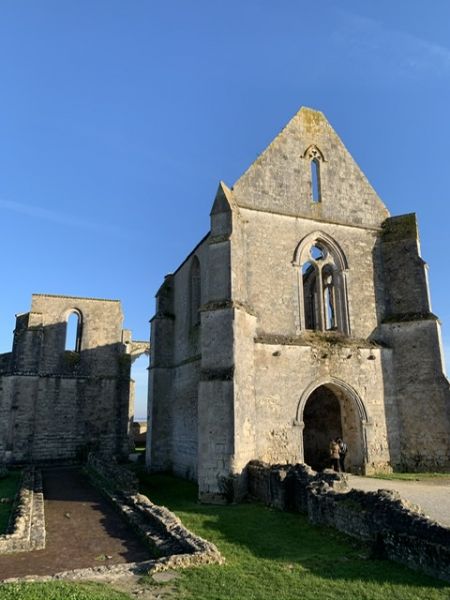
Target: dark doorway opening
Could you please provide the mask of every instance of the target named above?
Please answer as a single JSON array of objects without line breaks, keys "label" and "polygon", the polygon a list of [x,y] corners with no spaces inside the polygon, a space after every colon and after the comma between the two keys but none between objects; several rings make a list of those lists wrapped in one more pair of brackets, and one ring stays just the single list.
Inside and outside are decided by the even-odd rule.
[{"label": "dark doorway opening", "polygon": [[337,383],[331,382],[318,387],[311,393],[306,402],[303,411],[303,452],[304,462],[317,471],[331,467],[329,448],[331,439],[342,438],[348,446],[348,452],[345,462],[345,470],[358,474],[365,473],[365,449],[363,424],[366,420],[366,413],[361,401],[355,393]]},{"label": "dark doorway opening", "polygon": [[324,386],[320,386],[311,394],[306,403],[303,416],[304,426],[304,432],[303,436],[304,446],[304,462],[316,470],[321,470],[325,468],[329,468],[331,464],[329,453],[329,446],[331,439],[335,439],[343,436],[340,402],[332,390]]}]

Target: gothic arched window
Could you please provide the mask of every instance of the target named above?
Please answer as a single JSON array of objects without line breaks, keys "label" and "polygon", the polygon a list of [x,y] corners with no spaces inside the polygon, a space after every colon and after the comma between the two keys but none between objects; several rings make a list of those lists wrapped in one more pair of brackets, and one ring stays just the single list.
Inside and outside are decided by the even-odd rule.
[{"label": "gothic arched window", "polygon": [[312,200],[315,204],[321,201],[320,186],[320,163],[318,159],[313,159],[310,164],[311,164],[311,180],[312,196]]},{"label": "gothic arched window", "polygon": [[190,323],[192,327],[200,324],[200,314],[199,310],[201,305],[201,279],[200,264],[198,258],[194,255],[190,270]]},{"label": "gothic arched window", "polygon": [[68,315],[66,325],[66,331],[65,350],[70,351],[76,352],[80,352],[81,348],[82,326],[82,320],[81,313],[77,310],[72,310]]},{"label": "gothic arched window", "polygon": [[300,244],[294,264],[300,267],[300,322],[303,329],[326,331],[339,331],[349,335],[349,324],[346,289],[346,272],[347,266],[345,257],[337,244],[328,236],[324,234],[310,236]]},{"label": "gothic arched window", "polygon": [[315,145],[311,145],[304,151],[303,158],[304,158],[310,161],[310,174],[311,196],[311,201],[314,203],[319,203],[322,201],[321,186],[321,165],[325,162],[323,154],[319,148]]}]

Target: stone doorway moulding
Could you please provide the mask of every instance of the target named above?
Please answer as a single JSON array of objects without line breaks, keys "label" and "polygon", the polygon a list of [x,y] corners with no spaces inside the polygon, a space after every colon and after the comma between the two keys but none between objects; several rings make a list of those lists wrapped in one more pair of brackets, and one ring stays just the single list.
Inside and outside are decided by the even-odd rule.
[{"label": "stone doorway moulding", "polygon": [[[319,402],[321,387],[328,396],[334,396],[339,404],[339,414],[340,422],[329,432],[330,436],[339,434],[347,442],[349,449],[346,462],[346,469],[356,473],[364,474],[368,459],[367,446],[367,426],[369,422],[367,411],[359,395],[351,386],[335,377],[328,377],[316,381],[308,386],[301,395],[297,410],[295,421],[300,431],[300,455],[301,461],[305,462],[305,407],[310,399],[315,402]],[[328,432],[320,429],[320,422],[316,422],[317,433],[325,440]],[[323,451],[325,457],[329,440],[327,439],[326,446]],[[306,441],[309,441],[307,432]],[[326,424],[326,417],[323,422]]]}]

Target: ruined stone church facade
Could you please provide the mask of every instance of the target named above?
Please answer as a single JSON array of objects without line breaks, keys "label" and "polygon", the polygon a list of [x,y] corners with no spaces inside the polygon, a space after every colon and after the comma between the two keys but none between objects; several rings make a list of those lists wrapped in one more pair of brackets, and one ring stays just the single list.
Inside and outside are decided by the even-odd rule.
[{"label": "ruined stone church facade", "polygon": [[[127,458],[132,446],[131,430],[134,408],[134,383],[130,376],[130,367],[134,358],[148,351],[148,342],[133,342],[130,330],[122,329],[123,317],[121,302],[113,300],[33,293],[31,311],[17,315],[13,341],[12,352],[0,354],[0,464],[33,463],[37,462],[85,460],[89,452],[93,451],[104,456]],[[68,323],[73,318],[75,324],[73,346],[68,348]]]},{"label": "ruined stone church facade", "polygon": [[255,458],[271,463],[305,462],[316,468],[327,466],[329,439],[341,436],[349,443],[348,468],[363,473],[394,468],[450,469],[450,389],[444,373],[439,321],[431,312],[426,265],[421,257],[415,214],[392,217],[322,113],[303,108],[231,188],[221,182],[211,212],[211,230],[172,275],[167,276],[158,292],[156,312],[152,320],[147,463],[152,470],[168,470],[199,481],[200,498],[219,501],[229,490],[230,480],[238,481],[246,463]]}]

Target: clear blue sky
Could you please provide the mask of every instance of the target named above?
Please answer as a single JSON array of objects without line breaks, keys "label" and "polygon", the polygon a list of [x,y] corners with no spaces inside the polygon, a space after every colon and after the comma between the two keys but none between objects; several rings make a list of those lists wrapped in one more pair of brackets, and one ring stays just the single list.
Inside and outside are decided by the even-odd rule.
[{"label": "clear blue sky", "polygon": [[[450,355],[449,263],[446,258],[450,231],[450,2],[444,0],[349,1],[258,0],[132,0],[27,0],[2,0],[0,7],[0,227],[2,281],[0,300],[0,352],[10,350],[15,313],[29,310],[32,292],[115,298],[122,300],[126,327],[131,328],[135,339],[147,339],[156,291],[165,273],[172,271],[209,227],[209,211],[220,178],[231,185],[303,104],[323,111],[392,213],[418,212],[423,256],[429,264],[433,308],[443,321],[444,342]],[[142,360],[137,374],[139,395],[137,416],[144,416]]]}]

